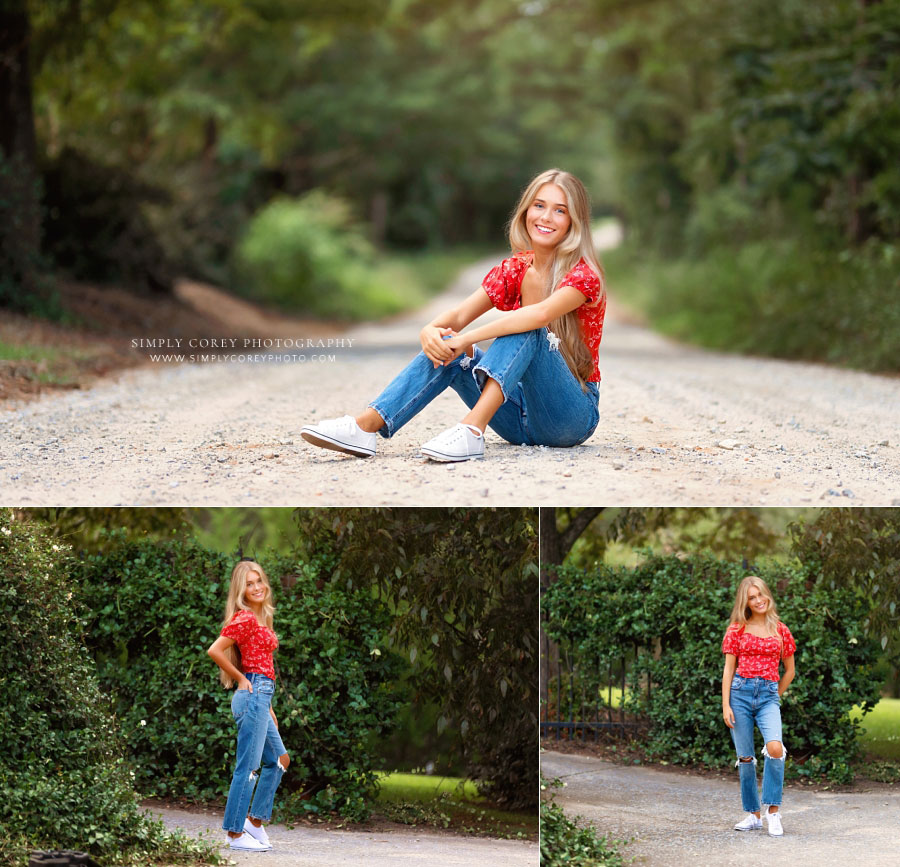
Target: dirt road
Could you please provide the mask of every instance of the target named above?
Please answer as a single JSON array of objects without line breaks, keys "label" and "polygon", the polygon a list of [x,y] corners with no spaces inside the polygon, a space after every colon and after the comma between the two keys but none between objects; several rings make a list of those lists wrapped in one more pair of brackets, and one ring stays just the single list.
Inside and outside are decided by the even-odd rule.
[{"label": "dirt road", "polygon": [[883,867],[900,864],[898,833],[900,818],[900,791],[880,789],[872,792],[846,793],[815,792],[795,787],[786,788],[782,810],[785,833],[781,839],[769,838],[766,831],[734,832],[731,826],[743,817],[737,778],[725,780],[609,763],[594,757],[543,752],[541,763],[543,776],[565,781],[556,799],[569,815],[580,815],[618,839],[635,839],[624,849],[627,856],[637,856],[636,864],[652,867],[695,867],[699,864],[727,867],[731,865],[764,864],[768,867],[825,864]]},{"label": "dirt road", "polygon": [[[433,464],[418,457],[418,445],[461,418],[463,404],[449,391],[389,441],[379,439],[377,457],[362,461],[307,446],[298,435],[303,423],[361,410],[417,350],[420,325],[476,287],[492,263],[483,261],[466,269],[451,288],[426,309],[387,324],[367,325],[343,335],[343,345],[302,350],[305,362],[156,364],[85,391],[46,398],[0,413],[0,504],[9,505],[509,505],[900,505],[900,379],[803,364],[717,354],[676,344],[624,320],[612,302],[601,352],[601,422],[586,444],[572,449],[511,446],[489,431],[485,461],[452,465]],[[297,334],[298,339],[315,340],[320,334]]]},{"label": "dirt road", "polygon": [[[466,837],[412,829],[373,832],[357,831],[328,831],[315,828],[301,827],[291,830],[281,825],[271,825],[266,828],[274,849],[265,853],[238,853],[223,846],[223,850],[239,865],[265,863],[266,867],[358,867],[365,864],[374,867],[432,867],[437,864],[452,867],[535,867],[538,860],[538,844],[533,842]],[[220,815],[208,816],[200,813],[167,808],[152,811],[169,829],[180,828],[195,836],[207,831],[215,839],[223,838]]]}]

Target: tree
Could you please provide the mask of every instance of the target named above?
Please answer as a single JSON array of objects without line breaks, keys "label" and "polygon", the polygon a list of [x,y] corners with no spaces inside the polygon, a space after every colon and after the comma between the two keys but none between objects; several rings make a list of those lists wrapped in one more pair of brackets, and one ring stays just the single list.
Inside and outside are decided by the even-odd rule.
[{"label": "tree", "polygon": [[331,558],[333,582],[371,583],[394,608],[394,619],[390,634],[394,647],[407,653],[414,669],[413,684],[423,698],[436,700],[442,708],[437,728],[458,727],[469,772],[493,799],[509,808],[534,807],[538,798],[536,678],[538,577],[536,514],[528,509],[387,509],[297,510],[304,559]]},{"label": "tree", "polygon": [[894,672],[894,692],[900,688],[900,613],[897,606],[900,601],[900,515],[895,508],[831,508],[822,510],[817,519],[809,523],[794,523],[791,528],[793,552],[824,586],[849,588],[865,601],[869,613],[863,625],[868,635],[878,642]]}]

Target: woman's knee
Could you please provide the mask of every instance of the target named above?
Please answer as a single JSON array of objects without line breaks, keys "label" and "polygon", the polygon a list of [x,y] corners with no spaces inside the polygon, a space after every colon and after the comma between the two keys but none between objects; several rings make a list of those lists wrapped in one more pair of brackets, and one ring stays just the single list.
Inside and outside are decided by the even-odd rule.
[{"label": "woman's knee", "polygon": [[782,759],[784,756],[784,751],[782,743],[779,741],[769,741],[766,745],[767,758],[778,759]]},{"label": "woman's knee", "polygon": [[286,772],[289,766],[290,762],[290,755],[286,752],[279,756],[278,761],[279,765],[281,766],[282,770]]}]

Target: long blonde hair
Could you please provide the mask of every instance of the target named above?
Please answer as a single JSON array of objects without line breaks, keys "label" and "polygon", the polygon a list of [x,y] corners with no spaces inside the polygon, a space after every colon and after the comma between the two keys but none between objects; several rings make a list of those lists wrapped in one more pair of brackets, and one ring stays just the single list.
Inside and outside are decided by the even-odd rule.
[{"label": "long blonde hair", "polygon": [[[269,578],[259,564],[251,560],[241,560],[234,568],[232,572],[222,628],[229,624],[237,611],[246,610],[256,616],[252,608],[246,603],[245,596],[248,575],[253,571],[259,575],[267,589],[267,594],[263,604],[264,625],[273,629],[275,607]],[[237,644],[233,644],[223,652],[227,659],[239,670],[241,669],[239,652]],[[236,682],[220,668],[219,681],[230,690]]]},{"label": "long blonde hair", "polygon": [[765,623],[767,634],[781,637],[778,629],[779,619],[774,598],[764,580],[757,576],[749,575],[744,578],[738,586],[734,606],[730,615],[730,624],[737,624],[743,628],[746,626],[752,614],[748,601],[750,588],[755,587],[768,599],[769,603],[765,615]]},{"label": "long blonde hair", "polygon": [[[580,180],[570,173],[557,169],[551,169],[538,174],[526,187],[513,213],[509,226],[509,241],[511,250],[516,253],[529,249],[533,246],[526,227],[526,213],[544,184],[556,184],[565,192],[571,224],[567,234],[555,249],[553,264],[544,288],[544,297],[549,297],[558,287],[565,275],[583,258],[594,269],[601,281],[601,291],[605,293],[605,276],[594,249],[590,226],[590,202],[586,189]],[[593,359],[583,337],[581,326],[575,309],[551,323],[549,327],[560,339],[560,350],[568,366],[584,390],[586,382],[593,372]]]}]

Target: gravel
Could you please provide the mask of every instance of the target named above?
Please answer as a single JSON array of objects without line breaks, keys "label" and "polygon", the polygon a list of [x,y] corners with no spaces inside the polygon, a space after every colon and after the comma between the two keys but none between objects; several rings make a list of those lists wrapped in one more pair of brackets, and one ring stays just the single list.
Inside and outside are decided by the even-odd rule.
[{"label": "gravel", "polygon": [[770,838],[765,830],[749,832],[732,831],[734,823],[743,818],[737,777],[720,779],[679,772],[613,764],[594,757],[543,751],[541,765],[543,777],[563,779],[566,788],[556,790],[556,800],[570,816],[579,815],[616,838],[632,840],[624,851],[646,867],[695,867],[699,864],[726,867],[750,864],[791,867],[801,864],[847,864],[876,867],[900,864],[897,845],[897,829],[900,816],[900,792],[881,787],[873,791],[847,792],[816,792],[800,787],[786,787],[781,813],[785,831],[783,838]]},{"label": "gravel", "polygon": [[302,424],[361,410],[417,351],[420,325],[473,289],[493,260],[469,266],[444,295],[416,314],[351,330],[352,346],[334,350],[335,360],[327,363],[220,363],[147,366],[82,392],[51,396],[0,412],[0,503],[23,506],[90,505],[507,505],[784,505],[891,505],[900,493],[900,379],[813,365],[714,353],[674,343],[630,322],[614,304],[615,282],[601,354],[601,424],[584,445],[566,450],[509,445],[488,430],[485,461],[456,466],[430,463],[418,456],[418,445],[459,420],[464,410],[456,394],[448,391],[390,441],[379,438],[376,458],[361,460],[310,447],[298,435]]}]

